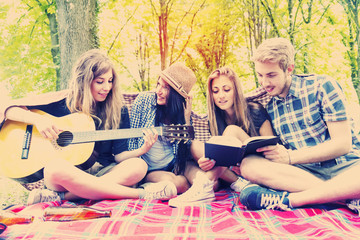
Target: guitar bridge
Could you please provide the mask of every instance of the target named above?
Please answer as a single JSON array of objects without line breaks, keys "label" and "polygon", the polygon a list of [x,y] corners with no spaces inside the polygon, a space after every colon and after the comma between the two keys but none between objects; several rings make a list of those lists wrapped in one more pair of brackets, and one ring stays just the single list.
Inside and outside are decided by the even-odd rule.
[{"label": "guitar bridge", "polygon": [[31,141],[33,126],[34,125],[27,125],[26,130],[24,135],[23,144],[22,150],[21,159],[28,159],[29,152]]}]

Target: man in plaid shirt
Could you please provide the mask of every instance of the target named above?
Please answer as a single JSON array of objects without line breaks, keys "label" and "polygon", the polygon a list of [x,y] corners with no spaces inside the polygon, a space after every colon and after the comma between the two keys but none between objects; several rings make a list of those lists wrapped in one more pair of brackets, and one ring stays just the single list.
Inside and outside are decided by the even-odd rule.
[{"label": "man in plaid shirt", "polygon": [[250,209],[276,209],[285,210],[311,204],[318,204],[346,200],[347,206],[360,214],[360,181],[356,181],[360,172],[360,147],[359,134],[354,132],[346,107],[345,98],[341,88],[338,83],[327,76],[311,75],[293,75],[295,51],[290,42],[282,38],[272,38],[264,41],[254,53],[253,59],[260,84],[273,97],[266,107],[271,118],[275,133],[281,138],[283,144],[261,148],[257,150],[263,153],[263,157],[250,156],[242,161],[240,168],[241,174],[253,183],[244,188],[240,195],[240,202]]}]

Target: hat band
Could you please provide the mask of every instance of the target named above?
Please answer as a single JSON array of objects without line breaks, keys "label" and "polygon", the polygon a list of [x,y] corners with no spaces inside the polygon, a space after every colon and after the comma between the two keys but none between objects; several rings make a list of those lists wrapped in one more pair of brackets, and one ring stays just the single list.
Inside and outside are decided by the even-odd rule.
[{"label": "hat band", "polygon": [[165,77],[165,78],[170,84],[171,85],[175,88],[175,90],[182,93],[187,96],[187,93],[181,84],[176,81],[176,80],[169,76],[163,73],[160,74],[164,77]]}]

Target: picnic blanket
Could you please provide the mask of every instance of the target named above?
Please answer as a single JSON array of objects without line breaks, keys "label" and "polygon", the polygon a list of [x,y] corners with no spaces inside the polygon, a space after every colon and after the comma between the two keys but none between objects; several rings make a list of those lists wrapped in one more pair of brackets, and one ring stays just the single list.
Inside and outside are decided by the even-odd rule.
[{"label": "picnic blanket", "polygon": [[[56,202],[35,204],[30,206],[13,206],[9,210],[23,214],[31,214],[36,217],[33,223],[25,224],[11,225],[0,235],[0,239],[120,239],[142,240],[150,239],[154,240],[171,239],[208,239],[212,240],[229,239],[360,239],[360,217],[341,204],[324,205],[315,207],[301,208],[290,211],[267,210],[253,211],[246,210],[243,205],[237,204],[238,194],[228,189],[216,192],[216,201],[195,206],[186,206],[178,208],[169,207],[167,201],[154,200],[148,201],[136,199],[89,201],[82,204],[104,210],[112,210],[112,216],[108,218],[103,218],[65,222],[45,221],[42,217],[45,209],[50,206],[57,206]],[[62,206],[71,206],[79,204],[63,200]]]},{"label": "picnic blanket", "polygon": [[[178,208],[169,207],[167,201],[154,200],[150,201],[136,199],[89,201],[82,204],[103,210],[111,210],[113,215],[109,218],[103,218],[65,222],[45,221],[43,215],[47,207],[59,205],[55,203],[40,203],[29,206],[17,205],[7,209],[16,213],[34,216],[34,222],[27,224],[18,224],[9,226],[0,236],[0,240],[5,239],[109,239],[130,240],[145,239],[157,240],[168,239],[207,239],[211,240],[236,239],[360,239],[360,216],[350,211],[343,203],[331,204],[301,208],[286,212],[271,210],[249,211],[237,201],[239,195],[227,188],[217,192],[215,202],[194,206],[186,206]],[[210,137],[207,115],[192,113],[192,117],[195,134],[195,138],[201,141],[207,141]],[[265,105],[270,98],[261,87],[245,95],[248,101],[257,101]],[[124,94],[125,103],[131,111],[131,105],[138,94]],[[43,187],[43,179],[37,182],[22,185],[29,190]],[[79,203],[63,201],[61,207],[79,205]]]}]

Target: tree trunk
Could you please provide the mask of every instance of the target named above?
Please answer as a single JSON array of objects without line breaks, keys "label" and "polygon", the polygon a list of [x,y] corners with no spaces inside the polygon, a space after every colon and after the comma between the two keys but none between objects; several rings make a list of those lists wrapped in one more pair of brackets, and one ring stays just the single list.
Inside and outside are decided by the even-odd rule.
[{"label": "tree trunk", "polygon": [[97,0],[56,0],[57,6],[58,27],[59,31],[60,53],[61,62],[60,67],[60,89],[66,89],[68,81],[71,76],[71,71],[74,64],[80,55],[88,50],[99,47],[99,41],[97,36],[98,28],[98,21],[97,17],[98,13],[98,4]]},{"label": "tree trunk", "polygon": [[159,26],[159,34],[160,48],[161,66],[161,70],[163,70],[167,67],[168,51],[168,31],[167,27],[168,15],[169,9],[164,0],[160,0],[160,7]]},{"label": "tree trunk", "polygon": [[56,16],[54,13],[50,13],[46,10],[46,14],[49,20],[49,24],[51,40],[51,52],[53,61],[56,67],[56,90],[60,90],[60,54],[59,43],[58,26]]}]

